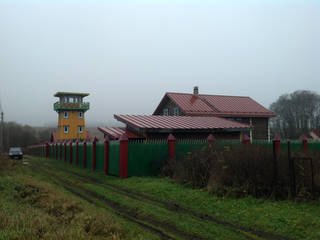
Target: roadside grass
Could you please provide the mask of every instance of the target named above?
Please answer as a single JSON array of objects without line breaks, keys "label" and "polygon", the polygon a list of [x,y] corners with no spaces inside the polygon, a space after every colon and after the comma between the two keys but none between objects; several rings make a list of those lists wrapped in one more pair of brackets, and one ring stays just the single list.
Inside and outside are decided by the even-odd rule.
[{"label": "roadside grass", "polygon": [[[107,176],[102,172],[95,172],[54,160],[44,160],[43,158],[42,162],[47,163],[53,166],[60,167],[110,183],[123,187],[151,196],[157,199],[176,203],[183,207],[213,216],[220,219],[251,228],[277,234],[293,239],[320,239],[320,206],[319,201],[306,202],[276,201],[261,199],[256,199],[252,197],[240,198],[225,198],[217,197],[207,192],[206,189],[200,190],[176,184],[167,178],[151,177],[133,177],[125,179],[120,179],[116,177]],[[130,205],[130,199],[122,200]],[[103,190],[95,189],[103,194]],[[179,218],[174,220],[179,222]],[[39,160],[32,158],[36,161],[40,161]],[[181,226],[183,228],[188,226]]]},{"label": "roadside grass", "polygon": [[159,239],[158,237],[144,231],[135,225],[129,224],[117,216],[114,216],[108,212],[84,201],[45,180],[44,176],[36,176],[31,175],[27,165],[23,165],[22,161],[10,160],[4,156],[0,156],[0,240],[15,239],[81,239],[108,239],[112,240],[125,239]]}]

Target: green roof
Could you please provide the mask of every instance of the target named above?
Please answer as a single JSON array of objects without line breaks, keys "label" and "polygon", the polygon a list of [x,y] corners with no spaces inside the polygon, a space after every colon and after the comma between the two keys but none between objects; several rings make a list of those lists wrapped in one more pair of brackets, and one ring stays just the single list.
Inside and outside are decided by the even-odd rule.
[{"label": "green roof", "polygon": [[78,96],[85,97],[89,95],[89,93],[84,93],[68,92],[58,92],[53,96],[57,97],[64,96],[70,96],[70,95],[74,96]]}]

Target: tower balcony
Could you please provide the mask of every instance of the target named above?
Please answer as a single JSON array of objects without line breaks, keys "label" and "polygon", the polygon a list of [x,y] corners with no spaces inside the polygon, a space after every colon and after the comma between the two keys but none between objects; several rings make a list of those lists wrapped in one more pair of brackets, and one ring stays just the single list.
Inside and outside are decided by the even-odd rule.
[{"label": "tower balcony", "polygon": [[85,111],[89,110],[89,104],[88,102],[78,103],[63,103],[58,102],[54,103],[54,109],[55,111],[66,110],[80,110]]}]

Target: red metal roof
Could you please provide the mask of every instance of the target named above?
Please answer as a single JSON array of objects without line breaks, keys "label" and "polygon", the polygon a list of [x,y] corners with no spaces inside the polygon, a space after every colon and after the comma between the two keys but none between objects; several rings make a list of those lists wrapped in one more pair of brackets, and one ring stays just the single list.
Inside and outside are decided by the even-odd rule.
[{"label": "red metal roof", "polygon": [[165,116],[153,115],[149,116],[143,115],[113,115],[116,119],[126,124],[136,128],[143,129],[196,129],[230,129],[248,129],[252,126],[234,121],[233,121],[218,117],[212,117],[182,116]]},{"label": "red metal roof", "polygon": [[140,139],[145,137],[141,136],[140,136],[133,133],[129,131],[125,128],[121,127],[98,127],[98,131],[99,130],[105,134],[106,134],[110,137],[114,138],[115,139],[119,139],[121,135],[125,133],[129,139]]},{"label": "red metal roof", "polygon": [[[166,96],[174,102],[185,114],[192,115],[203,115],[222,116],[227,117],[227,116],[250,117],[273,117],[276,115],[249,97],[237,96],[211,95],[207,95],[199,94],[197,97],[192,94],[178,93],[166,93],[166,94],[162,101],[164,101]],[[160,110],[161,102],[154,113],[155,114]]]}]

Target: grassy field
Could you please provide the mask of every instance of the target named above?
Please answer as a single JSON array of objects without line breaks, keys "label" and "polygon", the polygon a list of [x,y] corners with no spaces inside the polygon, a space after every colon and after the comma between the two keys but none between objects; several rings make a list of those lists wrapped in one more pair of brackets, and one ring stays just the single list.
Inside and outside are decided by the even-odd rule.
[{"label": "grassy field", "polygon": [[300,203],[285,201],[279,202],[250,198],[235,199],[227,198],[219,198],[209,194],[205,191],[192,189],[173,183],[170,179],[153,177],[120,179],[115,177],[107,176],[100,172],[94,172],[76,167],[54,160],[48,160],[27,156],[24,161],[10,160],[5,157],[0,158],[0,239],[219,239],[223,240],[231,239],[320,239],[320,202]]}]

